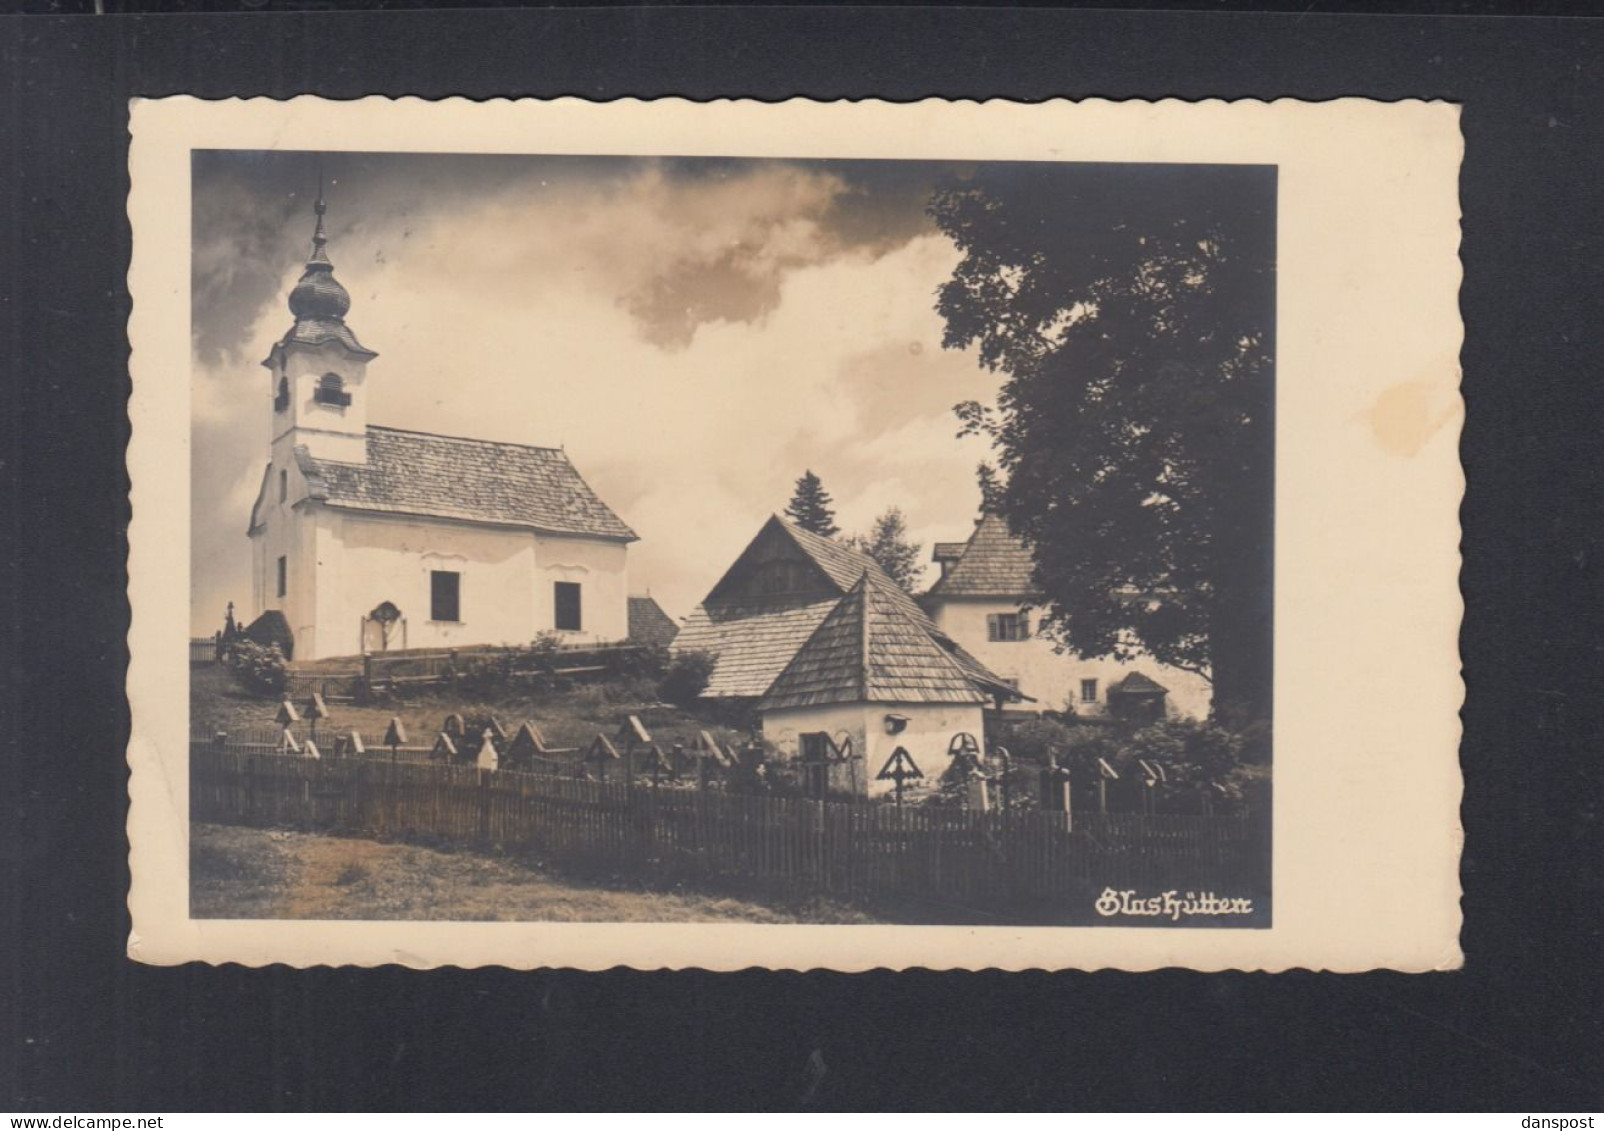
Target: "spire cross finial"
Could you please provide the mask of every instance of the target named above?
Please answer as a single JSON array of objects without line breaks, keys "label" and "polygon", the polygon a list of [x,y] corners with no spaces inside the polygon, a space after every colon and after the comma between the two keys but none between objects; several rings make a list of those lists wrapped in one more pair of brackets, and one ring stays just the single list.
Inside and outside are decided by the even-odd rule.
[{"label": "spire cross finial", "polygon": [[316,250],[321,250],[326,243],[326,238],[323,219],[326,209],[324,198],[324,179],[321,155],[317,161],[318,172],[318,190],[315,205],[315,213],[317,218],[314,236],[314,245]]}]

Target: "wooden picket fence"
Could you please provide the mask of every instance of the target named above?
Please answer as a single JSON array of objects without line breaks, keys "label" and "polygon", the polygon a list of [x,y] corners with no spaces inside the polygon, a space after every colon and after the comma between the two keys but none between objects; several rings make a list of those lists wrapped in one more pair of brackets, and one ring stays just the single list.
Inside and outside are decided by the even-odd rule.
[{"label": "wooden picket fence", "polygon": [[966,909],[1028,907],[1089,917],[1093,899],[1106,887],[1152,893],[1174,890],[1236,895],[1258,887],[1262,849],[1247,818],[1122,815],[1075,817],[1073,829],[1062,812],[1005,813],[814,801],[610,782],[377,759],[310,759],[191,744],[191,816],[195,821],[298,828],[516,852],[641,878],[684,882],[733,881],[798,894],[822,893],[846,899],[926,899]]}]

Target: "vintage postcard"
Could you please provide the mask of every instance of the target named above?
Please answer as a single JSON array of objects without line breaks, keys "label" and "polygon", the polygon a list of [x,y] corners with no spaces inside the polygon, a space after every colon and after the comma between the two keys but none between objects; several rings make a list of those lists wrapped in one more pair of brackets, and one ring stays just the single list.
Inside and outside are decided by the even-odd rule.
[{"label": "vintage postcard", "polygon": [[1459,965],[1458,364],[1459,112],[1447,103],[945,103],[203,101],[180,97],[132,104],[131,780],[132,956],[139,961],[548,967],[1440,969]]}]

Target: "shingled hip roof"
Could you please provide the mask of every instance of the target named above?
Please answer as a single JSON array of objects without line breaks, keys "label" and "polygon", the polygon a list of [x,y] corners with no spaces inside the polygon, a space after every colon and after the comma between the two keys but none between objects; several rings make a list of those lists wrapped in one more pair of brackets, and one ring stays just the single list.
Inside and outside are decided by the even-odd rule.
[{"label": "shingled hip roof", "polygon": [[364,511],[425,516],[529,528],[542,533],[634,541],[638,537],[591,489],[562,450],[438,435],[370,426],[366,436],[367,463],[359,464],[312,457],[304,447],[295,449],[299,468],[308,481],[311,497],[333,506]]},{"label": "shingled hip roof", "polygon": [[704,602],[688,617],[674,646],[676,651],[706,651],[718,657],[704,697],[762,697],[837,604],[867,576],[877,595],[876,600],[893,606],[905,621],[920,628],[934,647],[944,652],[970,681],[988,693],[1017,698],[1018,693],[943,633],[915,601],[889,578],[873,559],[832,540],[808,532],[774,515],[753,540],[754,544],[770,531],[782,531],[818,568],[836,593],[760,600],[728,599],[719,595],[731,575],[722,578]]},{"label": "shingled hip roof", "polygon": [[998,515],[986,514],[981,519],[959,558],[928,591],[927,598],[997,598],[1027,601],[1036,593],[1033,579],[1034,559],[1027,545],[1010,531],[1005,520]]},{"label": "shingled hip roof", "polygon": [[841,598],[777,678],[760,703],[761,710],[807,707],[850,702],[984,704],[987,700],[960,665],[905,608],[894,594],[895,585],[882,581],[866,570],[850,592]]}]

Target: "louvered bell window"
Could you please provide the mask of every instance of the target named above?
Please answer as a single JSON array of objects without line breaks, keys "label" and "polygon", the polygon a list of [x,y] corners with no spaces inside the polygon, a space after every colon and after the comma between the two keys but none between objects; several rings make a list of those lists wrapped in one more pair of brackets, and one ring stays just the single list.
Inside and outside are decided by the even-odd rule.
[{"label": "louvered bell window", "polygon": [[338,374],[328,373],[321,377],[313,398],[317,403],[337,407],[348,407],[351,402],[351,394],[345,389],[343,379]]}]

